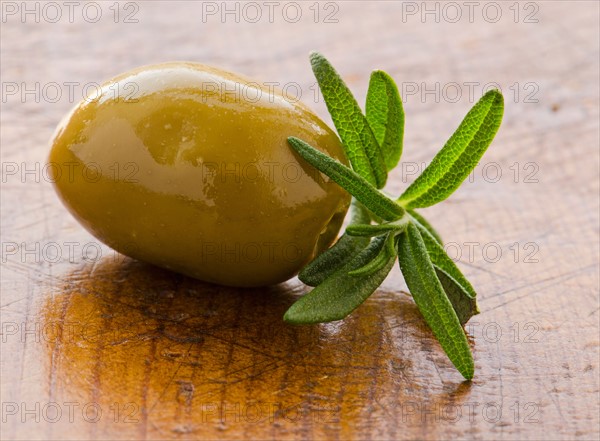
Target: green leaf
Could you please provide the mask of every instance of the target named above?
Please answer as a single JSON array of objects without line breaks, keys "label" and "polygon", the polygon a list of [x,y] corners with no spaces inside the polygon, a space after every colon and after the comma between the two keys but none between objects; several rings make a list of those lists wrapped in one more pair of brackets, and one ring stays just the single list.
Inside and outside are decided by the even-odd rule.
[{"label": "green leaf", "polygon": [[305,142],[295,137],[289,137],[288,141],[292,148],[310,164],[329,177],[347,191],[372,212],[383,219],[390,221],[398,219],[404,214],[404,209],[395,202],[385,196],[357,173],[330,157],[317,150]]},{"label": "green leaf", "polygon": [[319,255],[299,272],[298,277],[304,284],[315,287],[319,285],[339,269],[346,264],[370,243],[369,238],[363,237],[357,237],[344,234],[339,239],[333,246]]},{"label": "green leaf", "polygon": [[440,245],[443,245],[443,241],[440,235],[434,228],[422,215],[418,213],[414,210],[407,210],[410,215],[433,236]]},{"label": "green leaf", "polygon": [[[301,270],[297,277],[305,284],[311,286],[317,286],[348,262],[367,246],[370,242],[370,238],[350,236],[345,232],[333,246],[319,255]],[[370,220],[369,212],[364,206],[353,199],[350,211],[351,215],[350,225],[364,224],[368,224]]]},{"label": "green leaf", "polygon": [[479,313],[477,305],[476,299],[468,296],[459,284],[442,270],[434,265],[436,273],[443,287],[445,292],[448,297],[459,320],[462,325],[466,324],[471,317]]},{"label": "green leaf", "polygon": [[395,259],[397,255],[395,247],[395,234],[389,232],[386,237],[384,246],[381,249],[378,255],[373,259],[362,267],[351,271],[347,274],[354,277],[360,277],[369,276],[376,273],[387,265],[390,259]]},{"label": "green leaf", "polygon": [[325,57],[314,51],[310,56],[311,65],[330,114],[354,170],[370,183],[378,188],[383,188],[387,179],[387,171],[384,158],[378,143],[365,117],[351,92],[339,75]]},{"label": "green leaf", "polygon": [[374,273],[364,277],[357,278],[349,276],[348,272],[362,267],[375,258],[380,252],[385,242],[386,237],[380,237],[373,240],[369,246],[344,266],[307,294],[302,297],[288,309],[284,317],[285,322],[296,324],[311,324],[334,321],[343,319],[361,304],[375,291],[388,275],[395,261],[395,257],[389,260],[386,265]]},{"label": "green leaf", "polygon": [[463,376],[467,379],[472,379],[474,374],[474,362],[466,336],[458,317],[440,281],[437,276],[418,228],[411,223],[405,232],[398,236],[398,255],[401,269],[408,287],[422,315],[451,361]]},{"label": "green leaf", "polygon": [[414,208],[431,206],[446,199],[456,190],[477,164],[493,139],[500,125],[503,114],[503,98],[500,92],[496,90],[491,90],[484,95],[468,113],[458,128],[445,145],[419,177],[409,186],[398,200],[406,208]]},{"label": "green leaf", "polygon": [[463,325],[474,315],[478,314],[479,311],[476,300],[476,292],[472,286],[443,248],[439,239],[435,237],[431,231],[432,227],[428,227],[411,214],[416,222],[414,222],[420,232],[430,258],[436,270],[436,273],[457,314],[462,325]]},{"label": "green leaf", "polygon": [[402,153],[404,129],[404,112],[401,98],[394,80],[386,73],[382,71],[374,71],[371,75],[366,101],[366,118],[380,146],[386,165],[388,171],[392,170],[398,163]]},{"label": "green leaf", "polygon": [[462,273],[455,263],[447,254],[444,249],[429,231],[422,225],[416,222],[413,224],[419,229],[422,238],[427,250],[430,259],[434,265],[442,270],[460,286],[461,286],[466,296],[472,298],[476,298],[476,293],[473,287]]},{"label": "green leaf", "polygon": [[346,233],[352,236],[363,237],[370,237],[379,236],[390,232],[397,233],[404,231],[409,221],[408,216],[404,216],[400,219],[392,222],[379,224],[369,225],[364,224],[362,225],[349,225],[346,230]]},{"label": "green leaf", "polygon": [[353,237],[374,237],[383,235],[398,229],[393,224],[385,223],[384,224],[366,225],[351,225],[346,228],[346,234],[347,234]]}]

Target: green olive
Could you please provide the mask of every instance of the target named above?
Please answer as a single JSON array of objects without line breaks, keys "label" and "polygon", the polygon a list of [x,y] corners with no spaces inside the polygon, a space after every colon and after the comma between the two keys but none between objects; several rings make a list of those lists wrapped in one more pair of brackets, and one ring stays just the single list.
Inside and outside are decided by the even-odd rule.
[{"label": "green olive", "polygon": [[131,257],[208,282],[233,286],[261,286],[279,283],[293,277],[304,265],[329,246],[337,236],[350,202],[348,194],[297,156],[287,144],[287,137],[295,135],[347,165],[340,141],[334,132],[303,104],[292,101],[282,92],[231,73],[199,64],[181,62],[142,67],[109,80],[92,96],[78,104],[59,126],[53,139],[48,168],[58,194],[75,218],[94,236],[112,248]]}]

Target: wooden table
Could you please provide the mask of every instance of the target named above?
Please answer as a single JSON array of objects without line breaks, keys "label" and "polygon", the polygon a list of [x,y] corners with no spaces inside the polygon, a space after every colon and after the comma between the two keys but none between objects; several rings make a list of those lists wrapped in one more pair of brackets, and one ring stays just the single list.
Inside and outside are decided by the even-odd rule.
[{"label": "wooden table", "polygon": [[[481,3],[470,12],[464,3],[379,2],[279,3],[269,23],[269,6],[259,2],[222,17],[221,2],[131,2],[115,8],[111,2],[74,6],[71,24],[68,4],[54,3],[26,4],[34,12],[22,17],[21,2],[3,2],[1,69],[2,80],[1,127],[2,168],[1,389],[3,439],[509,439],[599,439],[599,277],[599,150],[599,3],[558,1]],[[306,56],[314,48],[328,56],[363,102],[371,69],[386,69],[400,84],[407,111],[404,166],[392,174],[393,188],[399,191],[415,177],[414,170],[433,157],[487,83],[499,83],[506,97],[506,113],[500,133],[473,176],[449,201],[426,211],[479,293],[481,312],[467,326],[476,362],[476,379],[467,384],[453,368],[417,312],[397,268],[379,291],[345,321],[310,327],[291,327],[282,322],[283,311],[307,289],[296,279],[277,287],[242,291],[211,286],[119,257],[96,242],[63,208],[46,178],[44,164],[53,128],[91,82],[99,82],[135,66],[173,59],[197,60],[292,88],[299,84],[303,100],[329,122],[323,101],[314,99],[314,82]]]}]

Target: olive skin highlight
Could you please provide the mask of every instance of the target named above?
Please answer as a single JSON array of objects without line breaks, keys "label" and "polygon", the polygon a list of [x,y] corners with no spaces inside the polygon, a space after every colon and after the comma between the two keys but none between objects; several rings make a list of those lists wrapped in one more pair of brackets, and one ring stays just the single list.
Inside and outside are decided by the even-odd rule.
[{"label": "olive skin highlight", "polygon": [[337,236],[350,202],[350,196],[332,181],[317,172],[291,150],[286,137],[297,136],[344,164],[348,164],[337,135],[302,103],[288,101],[283,94],[236,75],[200,64],[176,62],[138,68],[108,81],[97,95],[78,104],[57,128],[52,144],[48,167],[58,194],[71,213],[94,236],[112,248],[131,257],[205,281],[224,285],[246,287],[276,284],[291,278],[307,263],[330,246]]}]

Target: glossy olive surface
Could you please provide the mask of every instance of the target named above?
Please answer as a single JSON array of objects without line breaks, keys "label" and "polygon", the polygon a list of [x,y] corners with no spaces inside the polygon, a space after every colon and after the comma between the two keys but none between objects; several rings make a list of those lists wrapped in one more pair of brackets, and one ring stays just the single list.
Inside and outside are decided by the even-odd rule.
[{"label": "glossy olive surface", "polygon": [[299,137],[347,165],[339,138],[317,116],[301,103],[292,101],[281,92],[239,76],[200,64],[179,62],[142,67],[108,81],[92,96],[81,102],[60,124],[53,139],[48,168],[60,198],[77,220],[98,239],[123,254],[206,281],[230,286],[258,286],[274,284],[289,279],[336,238],[349,204],[349,196],[328,178],[316,172],[290,149],[286,140],[289,135]]}]

